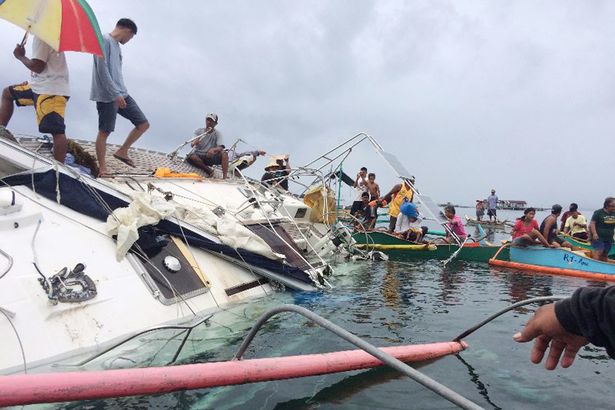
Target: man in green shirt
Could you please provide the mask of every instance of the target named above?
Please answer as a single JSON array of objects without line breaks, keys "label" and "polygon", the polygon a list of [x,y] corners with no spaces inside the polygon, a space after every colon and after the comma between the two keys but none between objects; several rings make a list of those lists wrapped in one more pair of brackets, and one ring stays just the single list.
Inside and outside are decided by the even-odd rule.
[{"label": "man in green shirt", "polygon": [[590,228],[592,251],[592,258],[607,262],[608,259],[608,254],[613,244],[615,227],[615,198],[611,197],[607,197],[604,202],[603,208],[595,211],[591,219]]}]

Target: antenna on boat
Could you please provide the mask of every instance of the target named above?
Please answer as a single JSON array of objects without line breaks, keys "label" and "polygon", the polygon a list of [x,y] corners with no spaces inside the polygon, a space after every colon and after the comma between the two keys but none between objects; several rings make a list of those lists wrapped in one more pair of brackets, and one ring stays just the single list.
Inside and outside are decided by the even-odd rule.
[{"label": "antenna on boat", "polygon": [[166,155],[167,157],[171,159],[175,159],[178,153],[184,146],[197,140],[208,134],[213,130],[212,128],[208,128],[202,133],[188,140],[187,140],[181,144],[172,151]]}]

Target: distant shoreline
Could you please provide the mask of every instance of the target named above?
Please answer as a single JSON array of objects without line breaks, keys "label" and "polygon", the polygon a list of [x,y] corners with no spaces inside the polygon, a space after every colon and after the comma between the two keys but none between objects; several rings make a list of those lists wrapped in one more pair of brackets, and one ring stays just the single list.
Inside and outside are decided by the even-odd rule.
[{"label": "distant shoreline", "polygon": [[[470,209],[475,208],[475,206],[473,205],[466,205],[447,203],[439,203],[441,204],[436,204],[440,207],[444,207],[450,205],[454,206],[455,208]],[[522,208],[524,209],[516,208],[502,207],[498,207],[495,209],[501,210],[522,211],[526,208]],[[550,209],[550,207],[531,207],[538,211],[545,211]],[[526,207],[529,208],[530,206]]]}]

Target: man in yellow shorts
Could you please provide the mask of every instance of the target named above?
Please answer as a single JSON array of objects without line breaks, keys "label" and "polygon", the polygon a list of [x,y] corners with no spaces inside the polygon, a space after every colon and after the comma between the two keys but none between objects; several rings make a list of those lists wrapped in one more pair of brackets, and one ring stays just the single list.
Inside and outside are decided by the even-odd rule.
[{"label": "man in yellow shorts", "polygon": [[0,136],[11,137],[6,127],[11,119],[15,105],[20,106],[35,106],[39,132],[52,134],[53,138],[53,153],[56,160],[63,163],[66,155],[67,147],[64,118],[66,105],[70,95],[68,71],[64,53],[55,51],[48,45],[34,36],[31,58],[26,57],[24,45],[18,44],[13,53],[15,57],[25,65],[31,72],[31,81],[7,87],[3,90],[0,106]]}]

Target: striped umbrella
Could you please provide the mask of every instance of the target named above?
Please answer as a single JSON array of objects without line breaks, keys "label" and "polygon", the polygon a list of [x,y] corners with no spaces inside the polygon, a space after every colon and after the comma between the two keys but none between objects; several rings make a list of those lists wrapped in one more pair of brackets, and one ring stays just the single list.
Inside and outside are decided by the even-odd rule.
[{"label": "striped umbrella", "polygon": [[26,30],[26,36],[29,31],[57,51],[76,51],[89,53],[102,56],[102,37],[97,20],[91,8],[85,0],[0,0],[0,17]]}]

